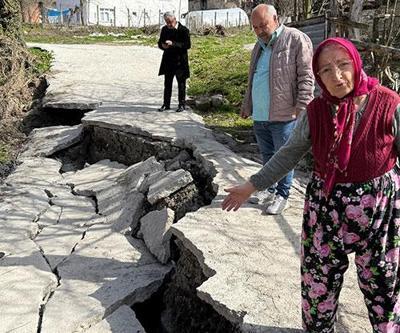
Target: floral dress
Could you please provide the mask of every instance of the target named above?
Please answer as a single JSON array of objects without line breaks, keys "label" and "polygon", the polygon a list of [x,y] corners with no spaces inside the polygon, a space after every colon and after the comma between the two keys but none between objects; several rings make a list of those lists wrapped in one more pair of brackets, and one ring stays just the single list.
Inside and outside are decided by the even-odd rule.
[{"label": "floral dress", "polygon": [[374,332],[385,333],[400,333],[399,270],[400,232],[400,172],[395,168],[382,176],[367,182],[358,184],[351,183],[337,184],[328,198],[323,195],[323,180],[314,175],[307,188],[303,224],[301,254],[302,292],[303,326],[306,332],[319,333],[334,332],[334,324],[339,295],[343,281],[343,275],[348,267],[348,255],[354,251],[360,289],[363,293]]}]

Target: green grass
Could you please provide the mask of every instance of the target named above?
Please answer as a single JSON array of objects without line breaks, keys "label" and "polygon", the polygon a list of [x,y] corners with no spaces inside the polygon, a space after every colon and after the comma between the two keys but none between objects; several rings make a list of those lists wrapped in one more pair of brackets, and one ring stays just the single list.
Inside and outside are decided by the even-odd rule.
[{"label": "green grass", "polygon": [[53,58],[53,54],[40,48],[33,47],[28,49],[31,54],[33,55],[34,59],[33,67],[32,69],[34,76],[38,76],[42,75],[47,72],[50,71]]},{"label": "green grass", "polygon": [[7,163],[9,160],[9,156],[8,149],[7,145],[0,142],[0,164]]},{"label": "green grass", "polygon": [[237,109],[229,105],[224,105],[215,110],[207,112],[198,112],[203,118],[205,122],[208,126],[217,128],[222,129],[227,129],[231,128],[236,129],[247,129],[252,126],[252,121],[248,119],[244,119],[239,116]]},{"label": "green grass", "polygon": [[135,44],[155,46],[158,39],[158,33],[146,33],[145,31],[135,28],[119,28],[113,27],[89,26],[73,26],[69,27],[63,26],[49,26],[41,27],[40,25],[26,24],[23,27],[24,38],[26,42],[37,43],[64,44],[94,44],[98,43]]},{"label": "green grass", "polygon": [[229,103],[222,106],[217,109],[207,113],[201,113],[204,118],[207,125],[227,130],[230,128],[249,128],[252,124],[251,120],[245,120],[239,117],[239,109],[247,86],[248,70],[250,59],[250,52],[242,47],[246,44],[250,44],[255,42],[255,38],[253,33],[247,28],[239,30],[233,30],[228,32],[228,36],[224,37],[220,36],[200,36],[192,38],[192,48],[190,51],[190,56],[191,76],[189,84],[188,94],[194,97],[204,95],[222,94]]}]

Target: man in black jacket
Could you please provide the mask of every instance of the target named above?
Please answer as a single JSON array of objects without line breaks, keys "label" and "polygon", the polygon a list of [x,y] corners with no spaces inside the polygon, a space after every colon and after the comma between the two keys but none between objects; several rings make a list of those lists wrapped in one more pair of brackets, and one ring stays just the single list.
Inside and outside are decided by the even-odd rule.
[{"label": "man in black jacket", "polygon": [[162,28],[158,44],[159,48],[164,51],[159,71],[159,75],[165,75],[164,80],[164,94],[163,105],[157,110],[162,111],[169,110],[172,91],[172,82],[175,75],[178,83],[178,99],[179,103],[177,112],[181,112],[185,110],[186,80],[189,76],[188,49],[190,49],[191,45],[189,30],[177,21],[174,14],[168,12],[164,14],[164,18],[166,25]]}]

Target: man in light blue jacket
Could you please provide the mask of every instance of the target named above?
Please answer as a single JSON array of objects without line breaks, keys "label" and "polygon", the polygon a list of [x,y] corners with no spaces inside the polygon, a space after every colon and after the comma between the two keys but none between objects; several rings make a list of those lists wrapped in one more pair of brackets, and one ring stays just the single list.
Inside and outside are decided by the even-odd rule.
[{"label": "man in light blue jacket", "polygon": [[[275,8],[270,5],[260,4],[253,9],[251,17],[253,29],[259,39],[253,50],[250,64],[248,85],[241,111],[241,117],[246,118],[251,115],[254,121],[254,131],[264,164],[270,159],[277,150],[286,143],[293,129],[297,115],[305,109],[307,104],[313,99],[314,83],[314,78],[311,65],[313,52],[312,42],[307,35],[296,29],[280,25]],[[266,205],[266,214],[280,214],[286,207],[293,176],[292,170],[274,186],[270,188],[264,193],[258,195]]]}]

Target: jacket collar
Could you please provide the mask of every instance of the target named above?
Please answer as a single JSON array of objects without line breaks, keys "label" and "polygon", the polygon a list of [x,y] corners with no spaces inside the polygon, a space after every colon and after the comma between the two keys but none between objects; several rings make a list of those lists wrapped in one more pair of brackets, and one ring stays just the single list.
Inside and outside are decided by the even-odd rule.
[{"label": "jacket collar", "polygon": [[263,49],[264,49],[267,47],[271,47],[273,46],[280,35],[282,33],[284,26],[282,23],[273,33],[268,43],[266,43],[260,39],[258,37],[258,42]]}]

